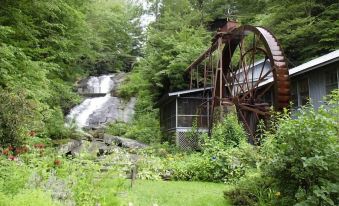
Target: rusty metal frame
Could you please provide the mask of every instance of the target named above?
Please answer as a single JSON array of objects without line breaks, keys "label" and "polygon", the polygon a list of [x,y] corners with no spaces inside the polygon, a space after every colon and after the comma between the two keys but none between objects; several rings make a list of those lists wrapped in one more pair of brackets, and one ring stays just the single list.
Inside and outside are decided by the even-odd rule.
[{"label": "rusty metal frame", "polygon": [[[239,26],[237,22],[229,21],[224,27],[220,28],[216,34],[212,39],[211,46],[186,68],[186,73],[190,75],[190,89],[193,89],[193,73],[196,69],[196,86],[199,87],[199,65],[203,62],[203,83],[205,89],[208,77],[208,69],[212,74],[209,78],[213,85],[211,112],[211,120],[213,120],[214,111],[218,106],[223,110],[224,106],[235,105],[237,109],[239,117],[244,123],[245,127],[254,142],[254,132],[248,121],[248,117],[256,117],[258,121],[262,116],[268,116],[267,105],[256,102],[257,98],[261,98],[274,85],[275,102],[273,106],[277,111],[289,105],[290,95],[290,84],[287,64],[281,47],[278,41],[270,31],[262,27],[258,27],[247,25]],[[260,51],[265,57],[258,80],[254,83],[254,74],[255,54]],[[270,84],[268,89],[264,89],[258,94],[257,92],[259,85],[268,75],[272,75],[274,82]],[[238,68],[233,68],[231,63],[236,47],[240,52],[240,58]],[[244,38],[250,34],[253,34],[252,48],[244,48]],[[268,72],[263,73],[266,62],[270,64],[271,68]],[[243,83],[238,76],[239,71],[243,72]],[[214,52],[217,59],[214,66],[213,57]],[[250,77],[249,70],[252,67],[252,74]],[[263,47],[258,46],[259,41]],[[247,58],[248,54],[252,56]]]}]

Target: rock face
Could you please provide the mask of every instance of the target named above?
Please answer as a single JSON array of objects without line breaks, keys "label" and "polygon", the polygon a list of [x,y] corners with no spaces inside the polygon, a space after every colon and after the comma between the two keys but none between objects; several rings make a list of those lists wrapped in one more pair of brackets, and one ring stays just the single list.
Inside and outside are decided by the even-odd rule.
[{"label": "rock face", "polygon": [[107,123],[108,122],[118,122],[116,121],[125,122],[129,122],[132,120],[134,113],[134,108],[136,100],[135,98],[131,98],[129,102],[125,102],[121,99],[117,97],[111,97],[105,102],[107,103],[103,104],[101,108],[95,111],[89,116],[88,121],[89,126],[94,126]]},{"label": "rock face", "polygon": [[134,108],[136,100],[135,98],[132,98],[127,102],[117,96],[116,97],[116,92],[117,86],[123,82],[126,76],[126,73],[120,73],[116,74],[108,75],[104,75],[97,77],[91,77],[81,81],[79,93],[88,97],[79,105],[72,109],[70,113],[67,117],[69,124],[74,121],[76,125],[80,128],[93,128],[107,123],[120,121],[121,122],[128,122],[132,120],[134,113]]}]

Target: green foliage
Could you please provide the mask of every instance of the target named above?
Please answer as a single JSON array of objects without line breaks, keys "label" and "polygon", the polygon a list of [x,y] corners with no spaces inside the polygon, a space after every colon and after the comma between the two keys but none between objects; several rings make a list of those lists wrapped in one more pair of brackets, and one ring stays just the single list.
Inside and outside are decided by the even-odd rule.
[{"label": "green foliage", "polygon": [[241,142],[245,142],[248,138],[246,133],[242,125],[238,120],[237,114],[231,113],[227,114],[225,118],[223,119],[221,123],[216,123],[218,124],[214,125],[211,138],[205,137],[204,139],[205,143],[204,146],[206,150],[214,150],[216,151],[220,149],[224,149],[228,147],[234,147],[238,146]]},{"label": "green foliage", "polygon": [[6,90],[0,88],[0,144],[5,145],[12,144],[17,145],[23,142],[24,139],[27,135],[30,130],[35,130],[36,128],[34,123],[39,117],[35,112],[34,114],[35,106],[34,102],[27,99],[25,94],[21,91],[14,92]]},{"label": "green foliage", "polygon": [[162,95],[166,92],[180,89],[187,88],[187,82],[185,82],[183,77],[185,69],[190,63],[194,59],[199,55],[201,51],[207,47],[210,35],[198,22],[199,17],[192,9],[189,0],[177,0],[173,1],[162,1],[160,5],[161,9],[160,11],[158,1],[154,2],[159,16],[156,21],[147,29],[147,40],[143,51],[144,55],[134,67],[125,84],[119,88],[119,95],[127,99],[135,95],[138,99],[136,106],[136,119],[131,128],[126,135],[133,138],[148,142],[159,142],[161,138],[158,113],[158,109],[154,109],[154,103]]},{"label": "green foliage", "polygon": [[292,119],[288,113],[279,114],[275,123],[275,130],[271,130],[264,134],[265,140],[260,149],[260,167],[259,174],[255,177],[247,175],[243,180],[243,183],[237,185],[233,191],[228,191],[227,195],[233,196],[232,200],[237,201],[236,196],[243,196],[242,200],[247,199],[254,202],[259,205],[263,204],[282,205],[338,205],[338,176],[339,172],[338,161],[339,154],[338,150],[339,112],[338,108],[339,92],[337,90],[332,93],[329,103],[316,110],[310,105],[301,109],[296,118]]},{"label": "green foliage", "polygon": [[[238,180],[234,186],[227,189],[224,193],[225,198],[231,200],[233,205],[280,205],[276,200],[281,200],[281,193],[276,191],[275,188],[274,182],[272,178],[263,176],[258,170],[250,170],[246,171],[246,174]],[[283,205],[289,205],[286,201],[285,204],[280,204]]]},{"label": "green foliage", "polygon": [[21,205],[30,206],[62,206],[57,201],[53,201],[49,194],[40,190],[26,190],[12,197],[8,197],[3,194],[0,191],[0,205],[7,206],[23,206]]},{"label": "green foliage", "polygon": [[[294,1],[290,0],[284,1],[275,0],[270,2],[267,6],[267,10],[266,14],[258,15],[258,20],[261,25],[269,27],[281,42],[281,43],[288,58],[296,65],[301,63],[309,59],[325,54],[338,48],[338,44],[336,36],[339,31],[338,26],[339,22],[337,16],[339,15],[338,6],[338,2],[332,1],[320,1],[316,0],[306,1],[300,0]],[[306,39],[309,41],[301,41]]]},{"label": "green foliage", "polygon": [[125,135],[127,131],[130,126],[126,123],[122,122],[118,122],[116,123],[110,124],[107,130],[105,131],[108,133],[112,135],[119,136],[123,136]]},{"label": "green foliage", "polygon": [[[15,1],[3,0],[0,5],[0,87],[10,92],[20,91],[25,94],[22,98],[22,109],[18,109],[18,115],[12,117],[23,116],[23,110],[27,108],[26,117],[12,125],[12,132],[16,132],[15,138],[20,139],[20,134],[26,130],[38,129],[43,135],[58,139],[70,135],[70,131],[64,127],[64,115],[81,99],[72,91],[73,83],[81,77],[89,73],[96,74],[122,70],[129,70],[140,50],[140,42],[142,38],[140,24],[137,18],[141,15],[139,7],[134,3],[119,0],[100,2],[86,0],[82,1],[73,0],[69,1],[59,0],[46,1],[38,0],[33,2],[22,0]],[[31,124],[24,125],[25,118],[30,118],[33,123],[38,122],[39,128],[32,127]],[[13,104],[12,107],[19,106],[13,97],[7,106]],[[7,130],[8,135],[7,143],[15,139]],[[3,126],[2,120],[0,130],[6,130],[9,126]],[[28,103],[23,102],[34,102],[34,107],[29,107]],[[7,108],[11,112],[15,113],[15,108]],[[7,134],[0,134],[3,142],[3,136]],[[32,114],[37,115],[33,119]],[[22,125],[17,127],[17,123]]]},{"label": "green foliage", "polygon": [[[51,146],[52,144],[51,140],[46,138],[31,137],[24,147],[28,149],[23,153],[13,152],[22,147],[15,148],[11,147],[1,149],[0,162],[0,205],[60,205],[93,205],[97,204],[106,205],[119,205],[119,201],[115,194],[119,189],[120,179],[116,178],[115,184],[110,185],[110,190],[101,190],[102,187],[108,187],[104,183],[113,176],[117,176],[124,174],[123,169],[115,166],[105,167],[109,170],[105,173],[100,172],[100,168],[112,160],[110,156],[101,163],[88,159],[88,155],[84,155],[71,159],[59,156]],[[125,154],[122,153],[117,153],[120,157],[121,162]]]},{"label": "green foliage", "polygon": [[150,113],[142,115],[133,122],[131,127],[128,130],[125,135],[126,137],[134,139],[139,140],[146,143],[159,143],[161,139],[160,128],[159,122],[156,118],[154,113]]},{"label": "green foliage", "polygon": [[17,194],[26,184],[31,173],[27,170],[30,169],[26,166],[23,166],[19,167],[19,166],[16,162],[12,161],[8,161],[7,159],[0,158],[1,167],[0,168],[1,175],[0,182],[0,193],[2,193],[6,195],[11,194]]},{"label": "green foliage", "polygon": [[301,205],[308,204],[315,204],[336,205],[338,196],[338,175],[339,169],[338,164],[339,146],[337,140],[339,135],[338,118],[339,113],[338,106],[338,95],[333,99],[337,102],[331,102],[327,107],[323,106],[316,111],[311,107],[302,109],[297,119],[291,119],[287,116],[282,116],[279,122],[279,127],[274,135],[272,157],[271,161],[263,161],[263,170],[265,174],[269,174],[276,180],[279,190],[284,195],[291,197],[293,201],[297,202]]},{"label": "green foliage", "polygon": [[247,170],[256,166],[256,152],[254,148],[247,143],[242,143],[237,147],[233,148],[227,147],[229,148],[213,153],[209,153],[205,151],[204,153],[194,153],[187,155],[176,155],[168,159],[167,166],[172,173],[172,178],[176,180],[206,181],[219,182],[233,182],[243,176]]},{"label": "green foliage", "polygon": [[96,53],[95,59],[90,58],[89,61],[93,62],[95,66],[89,69],[92,74],[98,74],[116,71],[130,71],[132,66],[140,52],[140,48],[143,37],[139,18],[141,14],[141,9],[131,1],[116,0],[112,1],[102,1],[99,3],[93,2],[88,5],[89,10],[86,14],[86,19],[92,35],[89,36],[93,42]]},{"label": "green foliage", "polygon": [[255,168],[258,157],[256,149],[253,146],[246,142],[247,136],[242,126],[238,121],[235,114],[228,114],[224,121],[214,126],[211,137],[208,137],[206,133],[202,136],[203,142],[202,147],[203,153],[194,153],[186,155],[176,155],[168,159],[168,167],[172,174],[173,178],[177,180],[193,180],[222,182],[233,182],[243,176],[248,169]]}]

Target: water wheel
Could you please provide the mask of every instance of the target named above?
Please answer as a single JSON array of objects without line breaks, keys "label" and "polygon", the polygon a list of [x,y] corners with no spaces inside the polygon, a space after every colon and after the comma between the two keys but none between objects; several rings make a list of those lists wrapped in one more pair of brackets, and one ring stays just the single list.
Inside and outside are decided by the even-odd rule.
[{"label": "water wheel", "polygon": [[219,106],[222,108],[229,105],[234,105],[240,120],[242,121],[249,134],[251,142],[255,144],[255,133],[257,125],[260,119],[265,119],[269,114],[270,107],[273,106],[277,111],[289,105],[290,95],[290,85],[287,64],[281,46],[271,32],[264,28],[245,25],[234,29],[230,32],[220,34],[219,43],[219,49],[221,57],[218,63],[219,71],[215,72],[217,77],[214,85],[215,91],[215,95],[214,109]]}]

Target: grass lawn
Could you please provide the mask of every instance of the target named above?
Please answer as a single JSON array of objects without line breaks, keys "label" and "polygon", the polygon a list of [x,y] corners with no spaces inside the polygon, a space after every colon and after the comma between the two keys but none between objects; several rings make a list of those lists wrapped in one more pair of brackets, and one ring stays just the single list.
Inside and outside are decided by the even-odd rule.
[{"label": "grass lawn", "polygon": [[132,189],[128,189],[120,195],[120,199],[123,205],[144,206],[151,206],[155,205],[160,206],[224,206],[231,205],[223,198],[223,191],[226,189],[227,185],[223,184],[200,182],[167,181],[157,181],[137,180],[134,185]]}]

